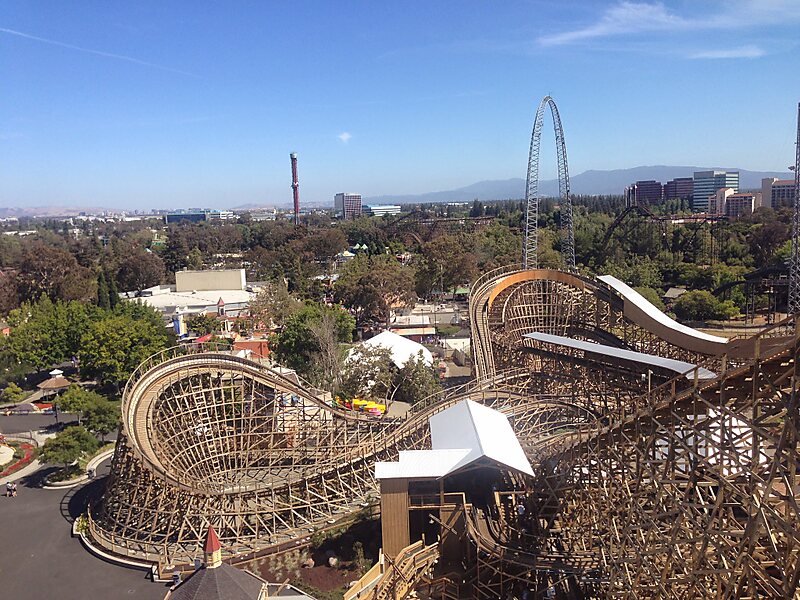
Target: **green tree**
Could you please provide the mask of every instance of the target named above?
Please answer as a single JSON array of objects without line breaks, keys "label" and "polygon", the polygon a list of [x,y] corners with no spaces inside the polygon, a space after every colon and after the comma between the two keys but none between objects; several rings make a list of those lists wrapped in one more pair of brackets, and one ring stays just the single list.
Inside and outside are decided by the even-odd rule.
[{"label": "green tree", "polygon": [[427,363],[420,352],[418,356],[410,358],[397,373],[393,381],[394,391],[389,400],[397,400],[413,404],[424,399],[441,390],[441,386],[433,366]]},{"label": "green tree", "polygon": [[326,323],[325,327],[329,328],[331,339],[338,343],[351,342],[355,323],[353,317],[339,306],[322,306],[318,304],[309,302],[300,310],[288,318],[283,328],[274,338],[275,355],[279,361],[305,375],[311,372],[314,366],[314,360],[321,352],[319,336],[315,335],[315,330]]},{"label": "green tree", "polygon": [[0,395],[0,400],[4,403],[19,403],[25,396],[24,392],[15,382],[10,382]]},{"label": "green tree", "polygon": [[381,346],[375,347],[362,344],[353,348],[344,363],[340,393],[347,398],[367,397],[387,399],[394,390],[393,384],[396,368],[392,360],[390,349]]},{"label": "green tree", "polygon": [[789,237],[790,231],[788,226],[783,223],[776,221],[753,226],[750,231],[748,237],[751,253],[754,258],[756,267],[761,267],[769,264],[773,259],[776,252]]},{"label": "green tree", "polygon": [[666,307],[665,306],[658,291],[650,287],[639,287],[633,288],[653,305],[661,311],[664,312]]},{"label": "green tree", "polygon": [[[20,300],[20,296],[18,287],[18,283],[16,275],[9,273],[0,274],[0,316],[6,315],[19,306]],[[1,236],[5,238],[10,236]]]},{"label": "green tree", "polygon": [[475,218],[483,216],[485,213],[485,209],[482,203],[476,198],[473,202],[472,206],[469,213],[469,218]]},{"label": "green tree", "polygon": [[409,306],[415,299],[413,270],[400,264],[393,256],[387,255],[370,256],[366,255],[359,255],[344,267],[334,287],[336,299],[353,313],[359,326],[387,324],[392,310]]},{"label": "green tree", "polygon": [[119,313],[92,324],[82,338],[80,357],[81,361],[81,375],[91,377],[95,377],[103,383],[113,384],[118,387],[127,379],[138,364],[148,357],[166,348],[168,339],[162,324],[140,319],[135,319],[127,314]]},{"label": "green tree", "polygon": [[303,303],[290,294],[283,280],[275,280],[263,286],[256,296],[248,305],[248,311],[253,322],[254,328],[262,328],[282,327],[288,318],[303,308]]},{"label": "green tree", "polygon": [[736,318],[741,315],[739,308],[732,299],[718,302],[716,309],[715,316],[716,319],[724,320]]},{"label": "green tree", "polygon": [[105,400],[105,398],[93,391],[87,390],[76,384],[72,384],[57,400],[57,404],[60,410],[70,413],[78,415],[78,423],[80,424],[85,413],[92,405]]},{"label": "green tree", "polygon": [[8,318],[14,327],[9,341],[10,349],[18,360],[32,365],[39,370],[69,360],[79,352],[82,338],[93,320],[101,317],[103,313],[94,306],[75,301],[71,302],[53,302],[46,296],[33,304],[26,304],[11,313]]},{"label": "green tree", "polygon": [[62,395],[56,399],[56,403],[61,411],[78,415],[78,425],[80,425],[83,414],[89,406],[96,399],[92,396],[99,396],[99,394],[84,389],[76,383],[72,383]]},{"label": "green tree", "polygon": [[719,302],[710,292],[703,290],[694,290],[681,295],[674,303],[673,308],[676,315],[679,319],[693,321],[698,321],[719,318],[729,318],[738,314],[738,310],[731,301],[726,301],[721,307]]},{"label": "green tree", "polygon": [[119,294],[119,290],[115,279],[113,278],[106,277],[106,279],[109,283],[108,282],[109,292],[109,306],[112,310],[116,308],[120,301]]},{"label": "green tree", "polygon": [[460,284],[469,283],[477,277],[477,271],[476,256],[469,249],[471,240],[465,236],[443,235],[424,245],[422,249],[422,263],[416,272],[417,284],[416,288],[418,292],[422,291],[426,297],[430,294],[431,289],[437,289],[443,293],[454,288]]},{"label": "green tree", "polygon": [[189,329],[198,336],[201,336],[218,331],[220,324],[217,318],[213,315],[203,313],[199,313],[190,316],[187,320],[187,324]]},{"label": "green tree", "polygon": [[203,265],[203,253],[195,246],[188,254],[186,258],[186,266],[191,270],[197,270],[202,269]]},{"label": "green tree", "polygon": [[351,315],[340,309],[338,310],[323,309],[320,318],[309,323],[308,330],[317,347],[317,351],[313,355],[311,374],[312,382],[331,392],[337,390],[341,381],[341,374],[345,355],[343,342],[351,341],[352,331],[355,326],[355,322]]},{"label": "green tree", "polygon": [[663,278],[658,263],[654,260],[647,257],[633,256],[619,262],[610,262],[606,264],[606,274],[613,275],[634,287],[641,287],[658,288],[663,285]]},{"label": "green tree", "polygon": [[40,456],[43,461],[48,463],[61,464],[66,468],[83,455],[96,451],[99,446],[97,439],[82,426],[72,426],[65,429],[52,438],[46,441],[40,452]]},{"label": "green tree", "polygon": [[476,252],[479,270],[484,271],[506,265],[519,263],[521,259],[522,238],[520,234],[507,225],[497,222],[493,222],[476,235]]},{"label": "green tree", "polygon": [[165,273],[164,261],[157,255],[147,250],[137,249],[125,256],[119,265],[116,278],[119,285],[126,291],[139,291],[160,284],[164,277]]},{"label": "green tree", "polygon": [[52,300],[77,300],[88,301],[96,297],[96,280],[90,269],[81,266],[70,252],[38,240],[29,244],[24,250],[19,263],[18,284],[21,298],[35,300],[46,294]]},{"label": "green tree", "polygon": [[352,349],[345,363],[340,392],[346,397],[366,397],[386,400],[390,402],[395,400],[412,403],[418,402],[441,389],[437,376],[432,366],[425,361],[421,352],[418,356],[409,358],[401,368],[397,367],[393,361],[390,349],[381,346],[373,347],[363,344]]},{"label": "green tree", "polygon": [[106,309],[110,309],[110,303],[108,283],[103,272],[98,275],[97,304],[100,308]]},{"label": "green tree", "polygon": [[120,407],[118,403],[115,403],[101,397],[100,399],[90,404],[85,412],[85,427],[96,435],[100,435],[101,439],[105,440],[105,436],[116,430],[119,424],[120,416]]}]

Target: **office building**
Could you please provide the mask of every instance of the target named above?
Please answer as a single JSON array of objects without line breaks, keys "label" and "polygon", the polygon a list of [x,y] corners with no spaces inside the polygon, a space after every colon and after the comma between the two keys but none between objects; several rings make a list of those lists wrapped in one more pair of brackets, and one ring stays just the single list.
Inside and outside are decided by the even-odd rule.
[{"label": "office building", "polygon": [[401,211],[401,207],[398,205],[363,205],[363,211],[367,214],[373,216],[398,215]]},{"label": "office building", "polygon": [[190,209],[189,209],[184,211],[182,210],[171,212],[165,215],[165,224],[178,223],[182,221],[194,222],[213,221],[217,222],[224,221],[228,221],[237,219],[236,214],[228,210]]},{"label": "office building", "polygon": [[169,224],[178,223],[183,221],[195,223],[197,222],[208,221],[207,213],[203,212],[177,212],[164,215],[165,224]]},{"label": "office building", "polygon": [[335,208],[337,215],[344,220],[348,220],[356,218],[362,214],[362,199],[361,194],[351,193],[337,193],[335,196]]},{"label": "office building", "polygon": [[752,213],[761,203],[761,192],[746,192],[729,195],[726,200],[725,209],[725,215],[730,218],[738,218]]},{"label": "office building", "polygon": [[791,179],[764,178],[762,181],[762,203],[764,207],[778,208],[782,206],[793,206],[795,190],[795,182]]},{"label": "office building", "polygon": [[656,205],[661,203],[663,198],[663,187],[660,182],[652,180],[639,181],[626,188],[626,206],[641,206]]},{"label": "office building", "polygon": [[732,188],[726,187],[718,190],[709,196],[707,212],[712,215],[716,215],[720,216],[725,215],[727,199],[736,193]]},{"label": "office building", "polygon": [[664,200],[673,200],[677,199],[684,200],[691,200],[693,196],[694,184],[693,178],[689,177],[683,178],[676,178],[667,182],[664,186],[664,192],[663,194]]},{"label": "office building", "polygon": [[731,188],[735,194],[739,191],[739,171],[712,170],[695,172],[693,179],[693,187],[692,210],[695,212],[707,212],[709,207],[709,198],[722,188]]}]

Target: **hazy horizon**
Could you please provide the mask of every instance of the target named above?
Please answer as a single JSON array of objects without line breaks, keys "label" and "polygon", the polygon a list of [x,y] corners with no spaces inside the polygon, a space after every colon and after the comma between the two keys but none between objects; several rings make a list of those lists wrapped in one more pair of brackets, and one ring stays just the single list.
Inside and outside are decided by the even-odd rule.
[{"label": "hazy horizon", "polygon": [[[800,38],[800,3],[784,0],[634,2],[630,1],[553,3],[544,1],[407,3],[390,5],[301,2],[289,4],[90,3],[28,2],[11,0],[0,19],[0,68],[6,91],[0,98],[0,207],[73,205],[139,209],[188,206],[230,207],[245,204],[285,204],[291,201],[289,152],[298,152],[302,203],[324,203],[337,191],[354,190],[367,197],[450,190],[481,181],[524,177],[534,111],[544,94],[553,95],[561,111],[571,173],[649,165],[737,165],[748,170],[782,172],[793,161],[800,82],[793,76]],[[542,142],[542,179],[555,176],[555,152],[548,120]]]}]

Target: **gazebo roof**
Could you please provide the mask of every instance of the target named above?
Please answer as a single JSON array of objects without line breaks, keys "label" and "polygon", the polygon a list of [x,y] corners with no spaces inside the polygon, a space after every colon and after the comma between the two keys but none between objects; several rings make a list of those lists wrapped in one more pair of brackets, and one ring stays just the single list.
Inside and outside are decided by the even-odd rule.
[{"label": "gazebo roof", "polygon": [[66,377],[59,373],[40,383],[36,386],[41,390],[46,391],[53,391],[70,387],[71,383]]}]

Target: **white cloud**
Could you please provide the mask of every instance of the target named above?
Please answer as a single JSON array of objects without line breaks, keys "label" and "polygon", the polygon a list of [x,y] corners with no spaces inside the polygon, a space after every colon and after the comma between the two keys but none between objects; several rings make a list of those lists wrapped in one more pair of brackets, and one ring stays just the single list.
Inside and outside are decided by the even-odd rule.
[{"label": "white cloud", "polygon": [[763,56],[767,53],[756,45],[746,45],[736,48],[704,51],[689,55],[690,59],[723,59],[746,58],[758,58]]},{"label": "white cloud", "polygon": [[561,45],[583,40],[622,34],[634,31],[644,31],[685,29],[690,26],[691,22],[669,12],[662,3],[643,3],[623,1],[608,9],[597,23],[584,28],[539,38],[539,42],[544,45]]},{"label": "white cloud", "polygon": [[4,33],[10,35],[50,45],[99,56],[128,62],[165,71],[193,77],[197,77],[197,75],[177,69],[141,60],[133,57],[91,49],[37,36],[11,29],[0,27],[0,33]]},{"label": "white cloud", "polygon": [[667,8],[663,2],[641,2],[622,0],[606,9],[596,22],[584,27],[550,35],[543,36],[538,39],[539,44],[545,46],[565,45],[586,40],[647,32],[672,32],[710,30],[742,29],[766,25],[786,25],[800,20],[800,3],[796,0],[731,0],[703,3],[703,13],[698,6],[690,16],[683,16]]},{"label": "white cloud", "polygon": [[346,132],[343,132],[337,136],[340,141],[346,144],[347,144],[352,137],[351,133],[344,131]]}]

